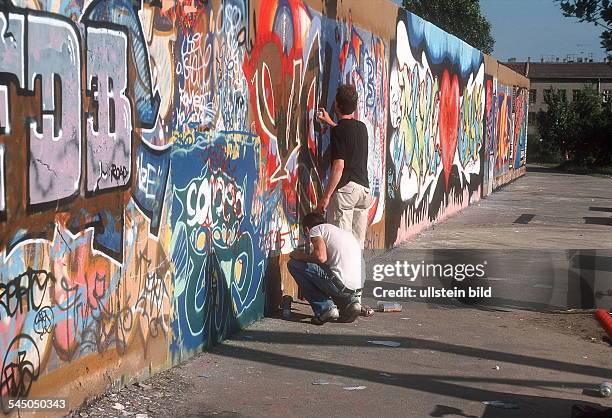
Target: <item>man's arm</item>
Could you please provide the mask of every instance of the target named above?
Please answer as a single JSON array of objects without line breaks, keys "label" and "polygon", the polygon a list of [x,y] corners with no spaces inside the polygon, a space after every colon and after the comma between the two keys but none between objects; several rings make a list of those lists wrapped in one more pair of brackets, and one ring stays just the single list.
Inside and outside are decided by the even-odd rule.
[{"label": "man's arm", "polygon": [[317,206],[317,211],[323,213],[326,209],[329,204],[330,199],[336,188],[342,176],[344,167],[344,160],[340,159],[333,160],[333,162],[329,181],[325,191]]},{"label": "man's arm", "polygon": [[313,252],[310,254],[305,253],[304,251],[298,250],[293,251],[290,255],[291,258],[300,261],[319,263],[324,264],[327,260],[327,254],[326,245],[322,237],[311,237],[310,239],[313,246]]}]

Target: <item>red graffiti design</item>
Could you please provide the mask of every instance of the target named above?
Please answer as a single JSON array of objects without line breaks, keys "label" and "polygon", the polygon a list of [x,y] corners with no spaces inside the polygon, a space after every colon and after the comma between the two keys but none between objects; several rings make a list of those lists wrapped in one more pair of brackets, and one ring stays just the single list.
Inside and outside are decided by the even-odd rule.
[{"label": "red graffiti design", "polygon": [[451,76],[447,70],[444,70],[440,88],[441,97],[440,110],[440,136],[442,160],[444,171],[445,184],[448,192],[450,175],[457,146],[459,121],[459,99],[460,95],[457,74]]}]

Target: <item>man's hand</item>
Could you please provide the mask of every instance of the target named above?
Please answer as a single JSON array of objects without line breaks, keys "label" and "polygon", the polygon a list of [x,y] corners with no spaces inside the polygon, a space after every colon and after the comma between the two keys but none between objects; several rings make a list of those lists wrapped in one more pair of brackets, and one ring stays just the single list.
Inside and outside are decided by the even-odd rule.
[{"label": "man's hand", "polygon": [[344,168],[344,159],[335,159],[332,163],[330,178],[329,178],[327,186],[321,198],[318,203],[316,211],[323,214],[326,210],[330,202],[330,199],[336,188],[343,174]]},{"label": "man's hand", "polygon": [[313,246],[313,251],[309,254],[301,250],[294,250],[289,254],[290,258],[299,261],[309,262],[316,263],[327,263],[327,248],[325,243],[322,238],[317,236],[310,239]]},{"label": "man's hand", "polygon": [[289,255],[290,258],[298,261],[302,261],[303,260],[305,255],[306,255],[303,251],[299,250],[293,250]]},{"label": "man's hand", "polygon": [[319,200],[316,211],[322,214],[324,214],[330,202],[330,198],[325,196],[324,196]]},{"label": "man's hand", "polygon": [[327,111],[323,108],[319,108],[317,112],[317,116],[318,120],[327,124],[328,125],[332,126],[336,126],[336,123],[334,123]]}]

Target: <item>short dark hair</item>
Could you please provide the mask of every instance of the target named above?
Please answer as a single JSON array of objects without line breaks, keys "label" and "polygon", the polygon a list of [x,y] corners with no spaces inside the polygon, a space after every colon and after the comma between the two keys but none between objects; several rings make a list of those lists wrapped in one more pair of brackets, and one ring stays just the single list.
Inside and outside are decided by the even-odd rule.
[{"label": "short dark hair", "polygon": [[355,86],[347,84],[339,86],[337,90],[335,99],[337,107],[340,113],[344,115],[350,115],[356,110],[357,106],[358,95]]},{"label": "short dark hair", "polygon": [[325,223],[325,219],[322,214],[315,212],[313,212],[308,214],[303,218],[302,223],[303,228],[308,228],[310,229],[318,225],[323,224]]}]

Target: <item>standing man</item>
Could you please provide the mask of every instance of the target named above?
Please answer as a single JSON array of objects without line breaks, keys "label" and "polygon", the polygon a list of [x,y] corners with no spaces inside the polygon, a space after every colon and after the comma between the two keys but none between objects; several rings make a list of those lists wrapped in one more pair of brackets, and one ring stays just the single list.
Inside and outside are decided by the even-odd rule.
[{"label": "standing man", "polygon": [[319,109],[318,116],[319,120],[331,126],[331,156],[332,162],[331,173],[328,184],[318,205],[317,210],[321,213],[328,212],[328,221],[342,229],[352,232],[363,250],[368,220],[368,212],[371,202],[367,168],[368,160],[368,131],[364,123],[354,118],[358,97],[355,87],[351,85],[340,85],[337,90],[334,106],[334,111],[339,122],[335,123],[324,109]]},{"label": "standing man", "polygon": [[[332,127],[331,132],[331,157],[332,163],[331,172],[328,184],[318,205],[317,210],[321,213],[327,212],[327,218],[329,222],[344,230],[352,232],[363,251],[368,220],[368,212],[372,201],[370,193],[367,167],[368,161],[368,131],[364,123],[354,118],[354,113],[357,107],[358,95],[354,86],[345,84],[338,87],[334,104],[334,109],[338,122],[333,121],[325,109],[321,108],[317,114],[319,120]],[[362,257],[362,268],[361,287],[357,292],[358,298],[361,302],[361,293],[365,280],[365,263]],[[361,309],[361,316],[371,316],[374,312],[372,308],[364,305]]]}]

